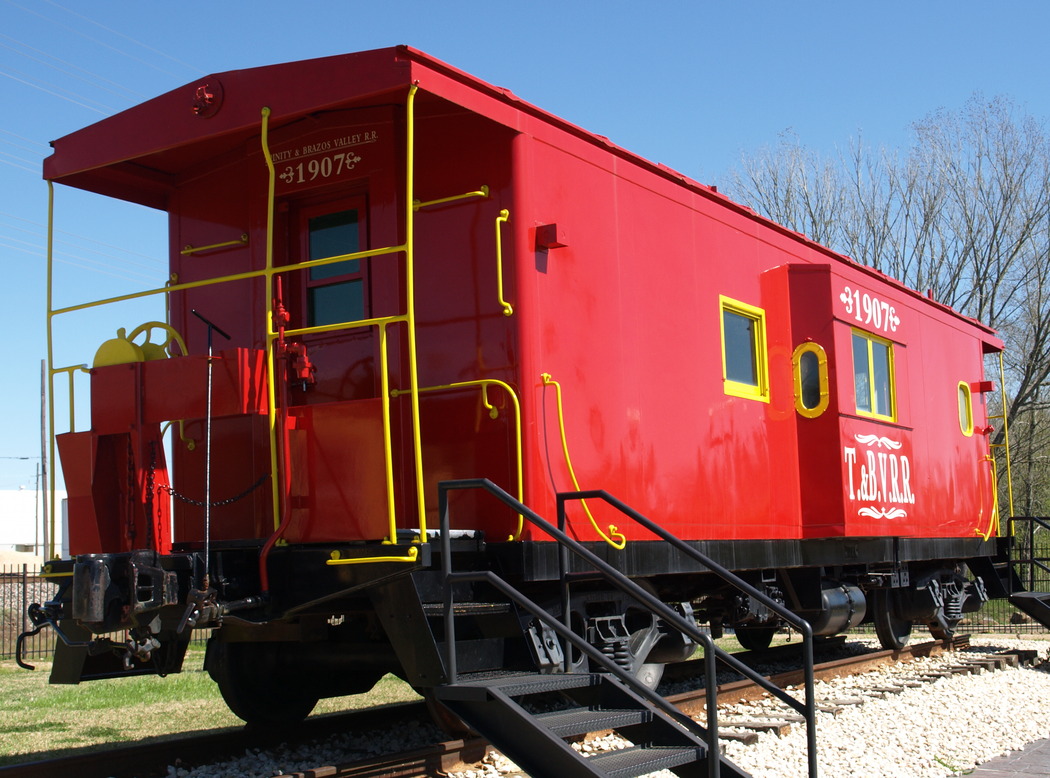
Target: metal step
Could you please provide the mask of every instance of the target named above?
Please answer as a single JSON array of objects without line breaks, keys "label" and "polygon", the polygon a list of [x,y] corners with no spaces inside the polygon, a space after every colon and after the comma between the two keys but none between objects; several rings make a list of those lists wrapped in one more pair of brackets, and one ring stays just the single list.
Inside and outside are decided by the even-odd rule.
[{"label": "metal step", "polygon": [[560,738],[567,738],[589,733],[640,725],[651,722],[653,717],[650,711],[639,709],[608,709],[571,708],[567,709],[540,713],[532,717]]},{"label": "metal step", "polygon": [[1012,562],[1005,559],[998,560],[990,557],[980,557],[967,561],[973,575],[979,576],[984,582],[989,599],[1000,599],[1008,597],[1011,593],[1023,590],[1020,580],[1017,576]]},{"label": "metal step", "polygon": [[[463,676],[454,683],[434,688],[435,696],[531,775],[564,778],[635,776],[669,768],[684,776],[707,776],[709,752],[701,727],[691,732],[610,675],[596,672],[573,674],[521,674],[498,672]],[[566,740],[588,733],[614,730],[636,744],[621,750],[585,755],[571,748]],[[723,778],[748,778],[748,774],[715,752]],[[531,701],[541,708],[551,703],[559,707],[553,710],[534,711]]]},{"label": "metal step", "polygon": [[598,775],[631,777],[701,761],[705,757],[703,749],[672,746],[652,746],[646,747],[634,746],[620,750],[604,752],[587,757],[587,762],[599,770]]},{"label": "metal step", "polygon": [[1020,592],[1009,597],[1009,602],[1044,626],[1050,628],[1050,593],[1044,592]]},{"label": "metal step", "polygon": [[592,686],[600,682],[600,675],[584,673],[576,674],[526,674],[507,672],[492,672],[479,674],[461,675],[456,684],[440,687],[440,695],[442,699],[470,700],[480,701],[490,698],[489,690],[498,688],[509,697],[517,697],[576,689]]},{"label": "metal step", "polygon": [[[456,602],[453,606],[453,614],[457,616],[468,616],[481,617],[505,615],[514,612],[513,604],[502,602]],[[446,604],[438,602],[423,602],[422,606],[425,614],[432,617],[439,617],[444,615]]]}]

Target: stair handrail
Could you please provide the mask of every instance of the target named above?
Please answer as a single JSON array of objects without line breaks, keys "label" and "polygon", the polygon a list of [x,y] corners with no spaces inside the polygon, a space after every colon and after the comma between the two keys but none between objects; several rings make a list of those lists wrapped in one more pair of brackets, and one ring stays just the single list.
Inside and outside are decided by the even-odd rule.
[{"label": "stair handrail", "polygon": [[[1027,580],[1025,584],[1031,592],[1036,589],[1036,569],[1046,574],[1050,574],[1050,558],[1035,556],[1035,530],[1040,527],[1050,532],[1050,518],[1029,516],[1011,516],[1008,522],[1008,536],[1012,541],[1016,558],[1012,559],[1012,564],[1020,568],[1027,568]],[[1015,523],[1027,522],[1028,530],[1025,536],[1028,542],[1028,553],[1026,557],[1022,557],[1017,547],[1018,537]]]},{"label": "stair handrail", "polygon": [[[604,500],[710,570],[727,582],[757,599],[791,624],[803,635],[805,701],[801,703],[769,680],[714,644],[712,637],[605,561],[489,480],[476,478],[440,482],[438,486],[443,575],[445,582],[446,671],[451,684],[457,679],[455,648],[454,597],[452,583],[456,581],[501,579],[491,572],[454,573],[451,568],[451,547],[448,493],[453,490],[482,489],[498,499],[558,542],[561,546],[592,565],[605,579],[657,615],[667,623],[703,646],[705,658],[708,730],[704,737],[714,746],[713,754],[717,755],[717,685],[713,668],[716,659],[757,684],[803,716],[807,726],[808,776],[817,778],[816,710],[812,628],[809,624],[710,558],[685,543],[603,490],[569,492],[557,494],[559,517],[563,515],[565,502],[574,499],[596,498]],[[541,613],[532,613],[559,634],[620,678],[620,667],[541,608]],[[624,672],[634,680],[630,687],[647,689],[643,694],[662,709],[673,708],[667,701]]]},{"label": "stair handrail", "polygon": [[[720,773],[718,766],[719,759],[717,711],[717,685],[709,684],[705,689],[708,723],[706,730],[652,689],[647,686],[560,621],[552,614],[519,591],[495,572],[487,571],[447,572],[446,596],[451,594],[451,584],[458,582],[486,582],[555,631],[558,635],[602,667],[604,671],[616,677],[633,691],[639,694],[693,734],[698,735],[708,744],[709,778],[718,778]],[[455,638],[454,617],[446,611],[446,655],[448,666],[449,683],[455,683],[458,677],[455,659]],[[716,657],[714,652],[708,652],[705,644],[705,671],[712,679],[716,670]],[[445,607],[449,610],[454,602],[446,599]],[[442,546],[446,537],[443,533]],[[707,642],[712,641],[708,634]]]}]

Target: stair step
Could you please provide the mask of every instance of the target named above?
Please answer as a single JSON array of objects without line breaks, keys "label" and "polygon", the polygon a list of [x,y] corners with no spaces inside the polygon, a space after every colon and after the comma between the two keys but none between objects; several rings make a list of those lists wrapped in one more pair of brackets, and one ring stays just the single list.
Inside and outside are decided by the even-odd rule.
[{"label": "stair step", "polygon": [[1050,626],[1050,593],[1044,592],[1020,592],[1009,596],[1009,602],[1045,626]]},{"label": "stair step", "polygon": [[572,708],[537,714],[533,717],[559,737],[563,738],[642,724],[651,722],[653,718],[649,711],[641,709],[619,709],[593,710],[585,708]]},{"label": "stair step", "polygon": [[[466,602],[462,603],[456,602],[453,607],[453,614],[459,616],[480,616],[501,615],[513,612],[513,606],[509,603]],[[433,602],[426,602],[421,604],[427,616],[444,616],[445,603]]]},{"label": "stair step", "polygon": [[593,763],[603,774],[611,776],[634,776],[691,763],[698,762],[704,759],[705,750],[695,747],[659,746],[634,746],[619,750],[604,752],[587,757],[587,761]]},{"label": "stair step", "polygon": [[582,688],[600,683],[602,676],[587,673],[567,674],[486,673],[482,674],[461,676],[455,684],[450,684],[435,688],[436,695],[442,699],[473,700],[483,700],[488,698],[490,690],[498,689],[508,696],[515,697]]}]

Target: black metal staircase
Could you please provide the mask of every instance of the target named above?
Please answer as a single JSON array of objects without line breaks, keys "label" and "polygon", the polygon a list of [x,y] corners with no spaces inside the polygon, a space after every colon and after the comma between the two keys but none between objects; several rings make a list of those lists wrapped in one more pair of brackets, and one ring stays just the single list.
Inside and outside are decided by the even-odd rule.
[{"label": "black metal staircase", "polygon": [[[637,776],[665,768],[680,776],[747,778],[749,774],[720,755],[715,677],[718,661],[757,683],[806,718],[809,752],[809,776],[817,776],[812,631],[809,624],[730,572],[603,491],[559,494],[559,527],[554,526],[484,478],[439,484],[444,604],[445,683],[432,688],[434,698],[483,735],[534,778],[546,776]],[[561,544],[560,571],[564,598],[569,598],[568,554],[574,554],[607,583],[623,591],[662,620],[703,647],[707,680],[707,719],[704,727],[685,715],[573,630],[567,614],[562,622],[491,571],[453,572],[448,491],[483,488]],[[717,648],[709,634],[629,579],[564,532],[564,503],[580,499],[601,499],[740,590],[759,600],[803,634],[806,700],[800,702],[733,657]],[[545,673],[459,673],[456,633],[457,609],[454,593],[458,587],[482,582],[539,623]],[[634,744],[626,749],[585,756],[568,744],[587,732],[613,730]],[[571,672],[570,653],[589,659],[589,672]]]},{"label": "black metal staircase", "polygon": [[[1007,596],[1011,604],[1045,627],[1050,628],[1050,550],[1050,543],[1040,544],[1037,539],[1041,533],[1045,537],[1050,536],[1050,517],[1011,517],[1009,525],[1009,538],[1013,546],[1010,556],[1008,590],[1003,596]],[[1040,545],[1044,545],[1047,549],[1041,550]]]},{"label": "black metal staircase", "polygon": [[[461,676],[457,683],[439,688],[438,697],[451,710],[465,720],[475,722],[479,732],[500,747],[504,753],[532,776],[634,776],[667,768],[680,775],[705,776],[708,745],[608,673]],[[633,743],[632,747],[585,756],[566,742],[588,733],[613,730]],[[747,774],[723,758],[720,762],[720,775],[746,778]]]}]

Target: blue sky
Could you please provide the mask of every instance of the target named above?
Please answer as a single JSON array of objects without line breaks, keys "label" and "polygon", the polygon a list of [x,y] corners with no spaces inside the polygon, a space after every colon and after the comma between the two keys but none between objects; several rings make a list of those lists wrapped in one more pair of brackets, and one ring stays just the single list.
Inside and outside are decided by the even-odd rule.
[{"label": "blue sky", "polygon": [[[259,0],[164,3],[144,0],[0,0],[0,264],[4,278],[5,379],[0,384],[7,418],[0,429],[0,489],[32,488],[39,449],[40,360],[44,357],[46,187],[39,174],[49,141],[209,73],[407,43],[629,148],[706,183],[716,184],[743,154],[774,143],[788,129],[809,147],[831,153],[861,134],[871,144],[899,147],[909,142],[908,126],[938,108],[959,109],[973,93],[1009,96],[1039,119],[1050,117],[1050,82],[1045,55],[1045,31],[1050,28],[1050,3],[1022,0],[1015,2],[771,2],[535,1],[515,3],[300,0],[296,3]],[[56,196],[56,252],[60,306],[155,285],[166,263],[163,214],[59,189]],[[148,308],[121,314],[117,323],[92,318],[64,333],[56,363],[90,362],[98,344],[120,326],[156,317]]]}]

